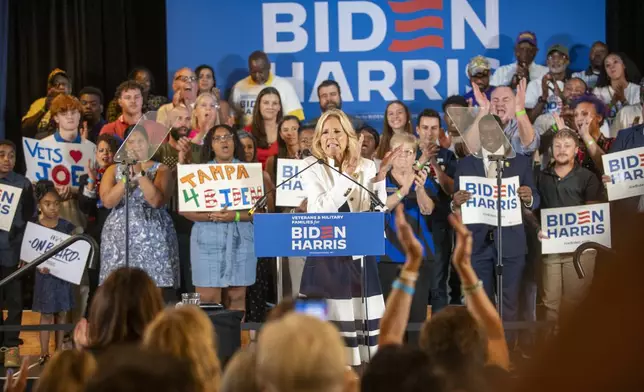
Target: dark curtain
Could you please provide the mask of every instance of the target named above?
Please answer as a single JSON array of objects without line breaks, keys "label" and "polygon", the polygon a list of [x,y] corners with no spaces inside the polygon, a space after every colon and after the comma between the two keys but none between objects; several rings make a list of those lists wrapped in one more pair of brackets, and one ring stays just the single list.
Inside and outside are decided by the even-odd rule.
[{"label": "dark curtain", "polygon": [[9,0],[8,64],[6,122],[6,137],[20,144],[20,121],[33,101],[46,95],[47,76],[53,68],[62,68],[71,77],[73,94],[77,95],[82,88],[90,85],[101,89],[105,97],[104,109],[113,97],[117,85],[126,79],[129,72],[134,66],[147,66],[155,78],[154,94],[167,95],[166,13],[165,0]]},{"label": "dark curtain", "polygon": [[606,33],[607,43],[611,51],[616,51],[625,52],[637,65],[640,71],[644,71],[644,36],[642,24],[644,20],[644,1],[640,0],[606,0]]},{"label": "dark curtain", "polygon": [[0,139],[5,139],[5,119],[6,97],[7,66],[8,62],[8,25],[9,17],[8,19],[9,0],[0,0]]}]

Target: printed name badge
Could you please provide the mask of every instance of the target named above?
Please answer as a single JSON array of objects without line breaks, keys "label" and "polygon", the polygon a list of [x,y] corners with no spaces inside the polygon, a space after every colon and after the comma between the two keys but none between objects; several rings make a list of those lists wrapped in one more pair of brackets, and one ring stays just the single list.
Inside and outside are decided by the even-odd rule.
[{"label": "printed name badge", "polygon": [[[50,274],[58,278],[77,285],[80,284],[90,252],[91,246],[85,241],[78,241],[53,256],[37,268],[48,268]],[[28,221],[21,246],[20,259],[25,262],[29,263],[71,236],[54,230]]]},{"label": "printed name badge", "polygon": [[582,244],[586,242],[596,242],[607,247],[611,248],[610,209],[609,203],[547,209],[541,209],[542,233],[549,238],[542,240],[542,254],[572,253]]},{"label": "printed name badge", "polygon": [[263,176],[261,164],[257,163],[232,163],[230,164],[209,164],[177,165],[179,208],[180,212],[197,212],[229,210],[246,210],[252,208],[256,201],[264,195],[263,182]]},{"label": "printed name badge", "polygon": [[27,138],[23,137],[23,147],[27,169],[26,172],[26,177],[33,182],[45,179],[53,181],[57,185],[64,186],[68,185],[75,189],[79,187],[79,180],[82,175],[86,173],[86,166],[89,160],[94,161],[96,146],[92,143],[64,143],[53,141],[46,141]]},{"label": "printed name badge", "polygon": [[[472,196],[466,203],[461,206],[461,213],[464,224],[484,224],[495,226],[498,224],[497,216],[498,188],[496,179],[490,179],[482,177],[468,176],[460,176],[460,189],[470,192]],[[502,179],[500,207],[502,211],[502,227],[514,226],[522,224],[521,206],[517,191],[519,187],[519,176]]]},{"label": "printed name badge", "polygon": [[614,153],[602,155],[604,173],[611,178],[606,187],[609,201],[618,200],[631,197],[644,195],[644,147]]},{"label": "printed name badge", "polygon": [[383,255],[385,251],[384,224],[384,213],[362,212],[360,213],[322,213],[300,214],[254,214],[254,229],[256,234],[254,237],[256,257],[309,256],[328,256]]},{"label": "printed name badge", "polygon": [[20,199],[22,191],[23,189],[4,184],[0,184],[0,230],[6,231],[10,231]]},{"label": "printed name badge", "polygon": [[[298,207],[307,196],[304,188],[302,176],[298,175],[297,177],[283,184],[278,188],[276,190],[276,205],[283,207]],[[285,159],[281,158],[277,160],[277,172],[276,185],[280,184],[287,179],[298,173],[308,165],[303,160],[291,159]]]}]

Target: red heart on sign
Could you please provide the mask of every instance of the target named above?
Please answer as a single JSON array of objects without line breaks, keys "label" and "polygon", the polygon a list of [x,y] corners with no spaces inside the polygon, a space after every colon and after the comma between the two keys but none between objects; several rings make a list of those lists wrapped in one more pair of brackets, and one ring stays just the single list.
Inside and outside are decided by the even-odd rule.
[{"label": "red heart on sign", "polygon": [[71,150],[69,153],[69,154],[73,160],[77,163],[81,160],[83,155],[81,151],[77,150]]}]

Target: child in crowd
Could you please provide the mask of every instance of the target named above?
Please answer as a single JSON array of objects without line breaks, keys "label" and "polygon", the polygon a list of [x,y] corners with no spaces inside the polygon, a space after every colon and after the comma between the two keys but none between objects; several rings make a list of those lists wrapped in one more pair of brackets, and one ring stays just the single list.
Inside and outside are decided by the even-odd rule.
[{"label": "child in crowd", "polygon": [[[74,306],[73,285],[50,274],[48,267],[39,267],[36,273],[32,311],[41,313],[40,325],[63,324],[67,321],[67,314]],[[48,180],[41,180],[36,184],[35,193],[39,212],[35,221],[40,225],[68,235],[74,233],[75,225],[59,217],[60,211],[61,198],[56,189],[54,183]],[[50,331],[40,331],[41,358],[46,360],[50,357],[49,352]],[[64,331],[55,331],[56,350],[62,349]]]}]

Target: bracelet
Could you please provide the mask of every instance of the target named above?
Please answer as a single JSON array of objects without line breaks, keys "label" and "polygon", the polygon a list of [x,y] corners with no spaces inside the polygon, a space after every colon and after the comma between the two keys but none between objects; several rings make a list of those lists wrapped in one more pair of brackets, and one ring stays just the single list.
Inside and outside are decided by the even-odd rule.
[{"label": "bracelet", "polygon": [[399,189],[395,192],[396,196],[400,199],[398,200],[403,200],[404,198],[404,197],[400,191]]},{"label": "bracelet", "polygon": [[418,278],[419,274],[416,272],[409,271],[402,269],[399,274],[399,278],[402,279],[412,282],[416,282]]},{"label": "bracelet", "polygon": [[126,177],[127,176],[123,176],[121,179],[121,181],[125,184],[127,180]]},{"label": "bracelet", "polygon": [[526,110],[524,108],[523,110],[516,112],[516,116],[518,117],[522,115],[525,115],[526,114]]},{"label": "bracelet", "polygon": [[586,143],[587,148],[588,147],[592,146],[595,142],[594,140],[590,140],[590,141]]},{"label": "bracelet", "polygon": [[462,287],[462,291],[463,295],[469,295],[473,293],[484,286],[482,280],[478,280],[475,284],[468,286],[466,286]]},{"label": "bracelet", "polygon": [[240,212],[238,211],[236,211],[234,221],[236,222],[240,222],[241,216]]},{"label": "bracelet", "polygon": [[407,294],[411,296],[413,296],[415,291],[415,288],[407,285],[401,282],[400,280],[396,279],[392,284],[392,289],[395,289],[403,291]]},{"label": "bracelet", "polygon": [[87,182],[88,184],[92,184],[96,182],[91,178],[88,177]]}]

